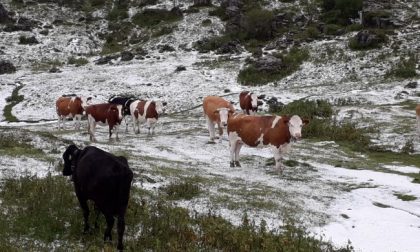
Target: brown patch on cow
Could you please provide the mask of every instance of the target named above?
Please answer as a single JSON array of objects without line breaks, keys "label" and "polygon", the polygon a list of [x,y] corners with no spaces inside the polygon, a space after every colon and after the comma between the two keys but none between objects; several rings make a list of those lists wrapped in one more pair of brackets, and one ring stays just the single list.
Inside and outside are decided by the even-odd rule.
[{"label": "brown patch on cow", "polygon": [[82,101],[80,97],[59,97],[56,102],[56,111],[58,116],[67,116],[71,114],[72,114],[72,116],[78,115],[82,115],[84,110],[82,106]]},{"label": "brown patch on cow", "polygon": [[[263,145],[272,145],[278,148],[282,145],[290,142],[291,136],[289,130],[288,122],[289,118],[284,116],[273,126],[273,123],[277,116],[260,116],[240,115],[229,117],[227,129],[229,134],[235,131],[242,140],[242,142],[251,147],[255,147],[261,144],[261,140]],[[261,135],[263,138],[261,139]]]},{"label": "brown patch on cow", "polygon": [[240,93],[239,98],[240,103],[240,107],[245,113],[249,115],[252,110],[252,101],[251,96],[252,92],[246,91],[244,91]]},{"label": "brown patch on cow", "polygon": [[142,100],[137,104],[137,108],[134,113],[135,118],[138,119],[139,116],[144,117],[146,118],[144,119],[154,118],[157,120],[159,116],[156,110],[156,103],[153,101],[150,102],[148,107],[146,112],[145,109],[146,103],[149,101]]}]

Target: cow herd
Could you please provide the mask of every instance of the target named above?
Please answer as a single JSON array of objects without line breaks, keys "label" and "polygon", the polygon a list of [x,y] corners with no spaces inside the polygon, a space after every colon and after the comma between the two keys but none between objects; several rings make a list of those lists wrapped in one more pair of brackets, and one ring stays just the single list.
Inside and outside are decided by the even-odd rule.
[{"label": "cow herd", "polygon": [[[221,143],[224,127],[227,131],[230,149],[230,167],[240,167],[239,156],[240,149],[244,145],[251,147],[272,147],[277,170],[282,173],[281,154],[290,147],[290,142],[301,139],[301,129],[308,121],[297,116],[255,115],[262,102],[260,97],[251,92],[245,91],[239,94],[239,103],[243,113],[236,113],[232,103],[219,96],[208,96],[203,99],[203,110],[212,144],[218,138]],[[129,167],[126,158],[109,153],[92,146],[80,149],[74,145],[70,145],[63,154],[64,164],[63,175],[72,177],[77,197],[83,211],[85,232],[89,230],[88,220],[89,210],[86,201],[91,199],[97,208],[105,215],[107,226],[104,236],[105,241],[111,240],[111,232],[114,222],[114,215],[118,218],[117,227],[118,239],[117,248],[123,250],[123,237],[125,226],[124,217],[128,202],[133,173]],[[131,116],[134,133],[139,134],[141,124],[146,124],[149,134],[153,134],[156,123],[159,117],[164,111],[166,103],[158,101],[139,100],[131,97],[112,97],[107,103],[91,104],[92,98],[84,98],[73,95],[58,97],[56,104],[56,109],[58,117],[58,130],[64,128],[64,122],[66,118],[72,118],[75,124],[75,128],[79,129],[82,116],[86,115],[88,123],[88,132],[90,136],[90,141],[96,141],[95,130],[97,124],[108,125],[110,141],[113,132],[118,140],[118,129],[123,119],[126,120],[126,131],[128,131],[128,124],[126,118]],[[215,128],[217,124],[219,134],[215,137]]]}]

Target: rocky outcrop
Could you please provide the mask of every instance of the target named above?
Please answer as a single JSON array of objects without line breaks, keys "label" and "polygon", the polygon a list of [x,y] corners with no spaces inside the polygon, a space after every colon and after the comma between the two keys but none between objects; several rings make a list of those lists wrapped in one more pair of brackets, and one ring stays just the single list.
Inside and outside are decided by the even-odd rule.
[{"label": "rocky outcrop", "polygon": [[8,11],[4,8],[4,7],[0,2],[0,23],[8,23],[13,21],[13,20],[10,15]]},{"label": "rocky outcrop", "polygon": [[196,6],[210,6],[212,5],[212,1],[210,0],[193,0],[193,5]]},{"label": "rocky outcrop", "polygon": [[7,74],[14,73],[16,70],[15,66],[10,62],[5,60],[0,60],[0,75],[3,74]]},{"label": "rocky outcrop", "polygon": [[275,72],[279,71],[282,67],[284,67],[283,61],[279,58],[269,55],[260,58],[252,62],[254,68],[258,71],[271,73],[269,72]]}]

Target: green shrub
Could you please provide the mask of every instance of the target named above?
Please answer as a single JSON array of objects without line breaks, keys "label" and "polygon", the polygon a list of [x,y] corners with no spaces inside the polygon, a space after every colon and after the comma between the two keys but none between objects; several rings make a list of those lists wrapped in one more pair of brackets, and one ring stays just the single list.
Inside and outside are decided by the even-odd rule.
[{"label": "green shrub", "polygon": [[152,37],[157,37],[169,34],[173,32],[174,28],[175,27],[169,26],[163,26],[161,27],[152,33]]},{"label": "green shrub", "polygon": [[169,11],[164,9],[147,9],[133,16],[132,21],[135,24],[141,27],[152,27],[162,23],[169,23],[178,21],[182,19],[183,17],[182,12],[179,12],[177,8],[176,10],[175,8]]},{"label": "green shrub", "polygon": [[212,22],[210,19],[206,19],[202,21],[202,25],[205,26],[209,26],[213,23]]},{"label": "green shrub", "polygon": [[215,16],[219,17],[222,21],[224,21],[228,20],[228,16],[227,16],[224,8],[220,7],[217,7],[213,10],[209,11],[209,16]]},{"label": "green shrub", "polygon": [[282,107],[275,110],[272,109],[268,110],[272,113],[284,114],[293,115],[298,115],[309,119],[320,118],[329,119],[332,117],[333,113],[332,105],[328,102],[324,100],[296,100]]},{"label": "green shrub", "polygon": [[250,11],[246,12],[244,16],[245,20],[245,25],[243,28],[245,35],[244,35],[247,40],[251,39],[255,39],[264,41],[273,38],[274,32],[272,24],[274,17],[273,11],[262,9],[251,9]]},{"label": "green shrub", "polygon": [[416,56],[411,56],[410,58],[406,59],[400,59],[400,60],[397,64],[392,67],[390,71],[387,72],[386,77],[390,77],[394,76],[395,77],[404,79],[408,78],[412,78],[417,76],[416,69]]},{"label": "green shrub", "polygon": [[369,42],[367,41],[362,43],[358,41],[357,35],[358,37],[359,33],[350,39],[349,44],[349,48],[353,50],[367,50],[371,49],[380,48],[384,42],[385,43],[388,40],[386,35],[384,31],[383,30],[379,30],[375,29],[377,30],[369,30],[370,32],[374,37]]},{"label": "green shrub", "polygon": [[262,85],[278,80],[292,73],[298,69],[302,62],[309,58],[309,53],[307,49],[301,49],[294,47],[286,54],[281,54],[276,56],[282,60],[282,65],[276,69],[269,71],[261,71],[256,68],[254,62],[250,62],[246,67],[239,72],[238,77],[238,81],[243,85],[253,86]]},{"label": "green shrub", "polygon": [[233,40],[232,39],[229,35],[224,35],[222,36],[218,36],[202,39],[204,40],[197,41],[193,44],[193,48],[194,48],[201,53],[205,53],[219,49],[221,46]]},{"label": "green shrub", "polygon": [[333,24],[326,24],[324,28],[324,31],[323,32],[328,35],[339,35],[341,30],[343,29],[343,27],[339,25]]},{"label": "green shrub", "polygon": [[66,62],[70,65],[73,65],[80,66],[88,64],[89,62],[86,58],[82,57],[77,58],[72,56],[68,58],[68,62]]},{"label": "green shrub", "polygon": [[160,189],[167,194],[169,199],[174,200],[185,199],[189,200],[195,197],[200,194],[200,187],[193,182],[195,181],[187,181],[189,180],[179,183],[172,183],[165,187]]},{"label": "green shrub", "polygon": [[358,12],[362,10],[363,6],[363,0],[321,0],[321,5],[324,11],[324,12],[321,16],[321,18],[324,22],[342,25],[347,25],[351,24],[350,18],[354,18],[358,17]]}]

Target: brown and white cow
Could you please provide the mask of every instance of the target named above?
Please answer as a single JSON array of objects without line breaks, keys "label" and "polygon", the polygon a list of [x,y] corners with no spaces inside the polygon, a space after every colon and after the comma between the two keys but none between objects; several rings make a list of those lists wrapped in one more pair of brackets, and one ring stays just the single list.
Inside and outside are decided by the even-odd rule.
[{"label": "brown and white cow", "polygon": [[88,106],[85,110],[88,118],[88,131],[90,135],[90,140],[94,142],[96,141],[95,134],[95,129],[97,124],[104,125],[109,125],[109,140],[111,140],[111,136],[114,131],[118,141],[118,128],[121,123],[123,117],[122,114],[122,105],[119,105],[107,103],[103,103],[101,104],[96,104]]},{"label": "brown and white cow", "polygon": [[237,114],[229,118],[227,127],[230,146],[230,153],[231,157],[230,166],[233,167],[235,166],[240,167],[239,158],[239,153],[242,146],[244,144],[251,147],[272,147],[277,171],[282,172],[283,170],[281,160],[281,156],[290,146],[291,140],[300,140],[302,126],[308,123],[308,120],[302,120],[299,116],[295,115],[291,117],[285,116],[256,116],[240,114]]},{"label": "brown and white cow", "polygon": [[261,98],[252,92],[246,91],[242,91],[239,96],[239,99],[240,107],[243,111],[244,113],[249,115],[251,114],[255,114],[258,110],[258,106],[261,105],[262,105],[262,101],[258,100]]},{"label": "brown and white cow", "polygon": [[91,97],[85,98],[73,95],[63,95],[56,100],[56,110],[58,117],[58,131],[62,128],[64,129],[64,123],[66,118],[73,118],[75,129],[80,129],[81,119],[83,115],[85,107],[91,103]]},{"label": "brown and white cow", "polygon": [[235,112],[233,105],[228,101],[220,97],[216,96],[208,96],[204,98],[203,103],[204,116],[205,116],[207,122],[210,138],[210,142],[214,142],[215,136],[215,124],[219,125],[218,126],[219,136],[219,140],[221,143],[223,132],[223,127],[227,127],[228,117]]},{"label": "brown and white cow", "polygon": [[417,129],[417,133],[420,138],[420,105],[419,103],[416,107],[416,115]]},{"label": "brown and white cow", "polygon": [[[164,112],[164,107],[166,104],[165,102],[157,101],[135,100],[130,105],[130,112],[132,116],[133,125],[134,133],[140,134],[140,124],[146,123],[148,129],[148,133],[150,136],[150,133],[154,134],[154,129],[158,120],[159,116]],[[135,130],[137,125],[137,131]]]}]

